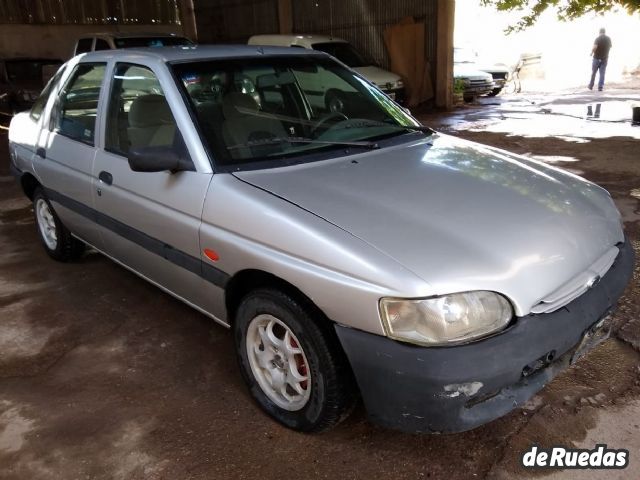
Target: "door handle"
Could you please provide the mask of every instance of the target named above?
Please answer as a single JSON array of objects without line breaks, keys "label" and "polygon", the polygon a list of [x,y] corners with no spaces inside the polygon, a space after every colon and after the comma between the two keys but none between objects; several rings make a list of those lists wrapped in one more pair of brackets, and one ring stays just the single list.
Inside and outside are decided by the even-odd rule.
[{"label": "door handle", "polygon": [[42,147],[40,147],[36,149],[36,155],[41,158],[46,159],[46,149]]},{"label": "door handle", "polygon": [[113,177],[110,173],[105,171],[101,171],[98,177],[100,181],[107,185],[111,185],[113,181]]}]

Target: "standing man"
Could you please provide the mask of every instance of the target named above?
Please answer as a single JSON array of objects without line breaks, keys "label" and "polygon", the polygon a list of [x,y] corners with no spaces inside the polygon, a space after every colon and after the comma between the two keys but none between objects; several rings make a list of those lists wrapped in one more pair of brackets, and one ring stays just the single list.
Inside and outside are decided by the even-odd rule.
[{"label": "standing man", "polygon": [[604,86],[605,75],[608,59],[609,52],[612,46],[611,39],[605,34],[606,32],[604,28],[600,28],[600,35],[595,40],[591,53],[593,57],[592,64],[592,73],[590,82],[588,88],[592,91],[594,85],[596,73],[599,71],[598,91],[602,91]]}]

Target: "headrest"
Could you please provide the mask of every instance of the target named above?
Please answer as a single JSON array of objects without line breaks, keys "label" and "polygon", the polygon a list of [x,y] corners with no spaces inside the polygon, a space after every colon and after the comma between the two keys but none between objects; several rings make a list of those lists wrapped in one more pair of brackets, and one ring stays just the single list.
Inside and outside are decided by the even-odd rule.
[{"label": "headrest", "polygon": [[253,97],[247,94],[236,92],[232,92],[224,96],[222,108],[225,119],[238,118],[247,115],[247,111],[258,111],[259,108],[257,103]]},{"label": "headrest", "polygon": [[129,125],[133,127],[142,127],[155,126],[169,124],[174,124],[175,122],[166,99],[163,95],[151,94],[136,98],[131,104],[129,114]]}]

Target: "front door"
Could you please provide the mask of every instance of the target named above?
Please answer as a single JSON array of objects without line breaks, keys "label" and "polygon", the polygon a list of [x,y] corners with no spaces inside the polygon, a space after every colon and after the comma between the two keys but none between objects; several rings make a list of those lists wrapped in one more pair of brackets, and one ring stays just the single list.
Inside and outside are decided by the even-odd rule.
[{"label": "front door", "polygon": [[95,202],[102,230],[104,252],[158,285],[186,300],[200,309],[208,310],[207,293],[203,287],[199,234],[201,215],[211,173],[199,173],[193,165],[192,171],[135,172],[130,168],[127,156],[132,149],[172,149],[192,164],[181,133],[157,76],[149,67],[118,62],[114,68],[106,113],[104,148],[98,150],[94,164]]}]

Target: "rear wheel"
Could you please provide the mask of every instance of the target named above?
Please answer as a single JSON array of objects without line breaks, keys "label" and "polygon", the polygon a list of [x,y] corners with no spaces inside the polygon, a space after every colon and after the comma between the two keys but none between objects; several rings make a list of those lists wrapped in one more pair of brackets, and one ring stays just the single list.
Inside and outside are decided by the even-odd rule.
[{"label": "rear wheel", "polygon": [[83,243],[72,236],[70,232],[62,223],[56,214],[42,188],[38,187],[34,192],[33,199],[34,216],[39,236],[47,254],[51,257],[56,260],[65,262],[79,258],[83,254],[85,247]]},{"label": "rear wheel", "polygon": [[241,371],[253,397],[268,414],[287,427],[304,432],[316,432],[329,429],[348,416],[354,404],[356,391],[355,384],[345,356],[330,325],[310,308],[287,294],[276,290],[260,289],[251,293],[244,298],[238,310],[234,326],[235,343]]}]

